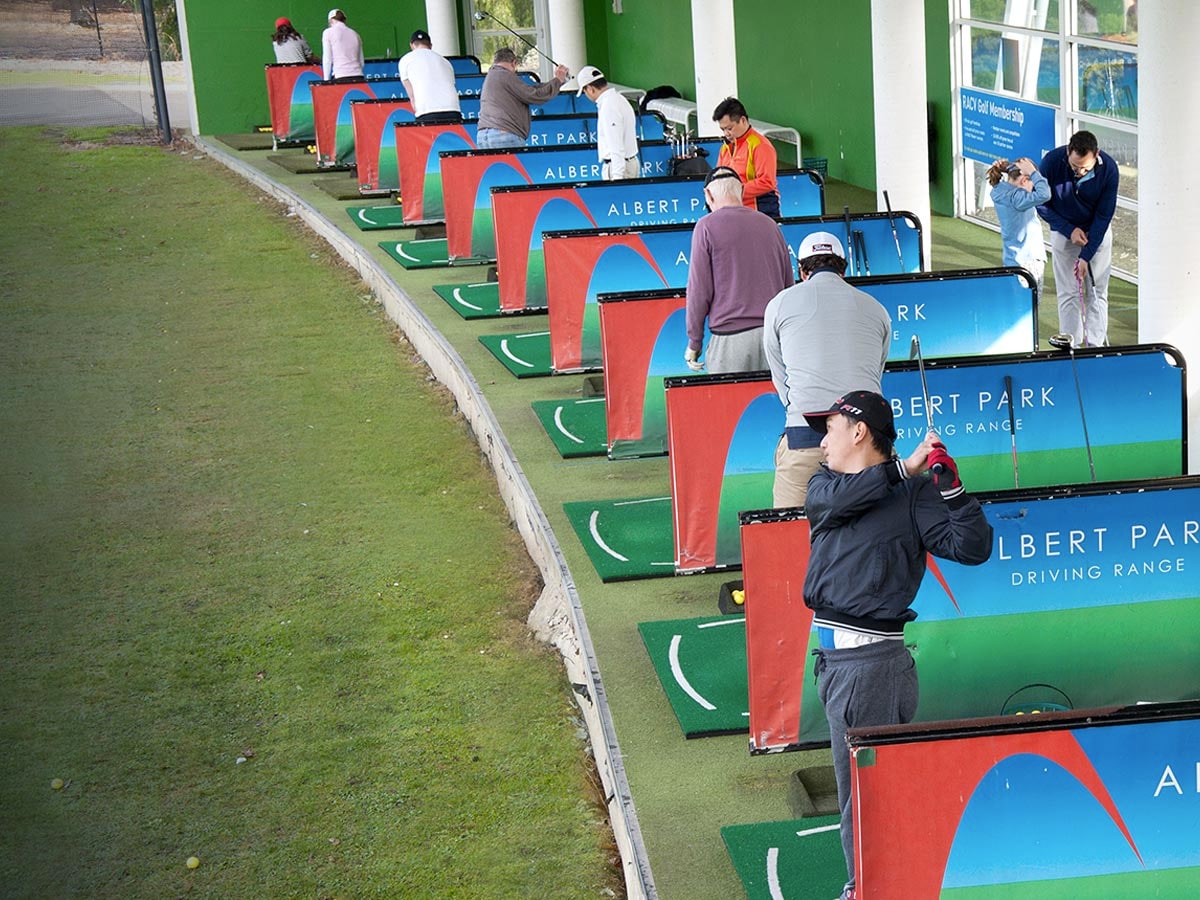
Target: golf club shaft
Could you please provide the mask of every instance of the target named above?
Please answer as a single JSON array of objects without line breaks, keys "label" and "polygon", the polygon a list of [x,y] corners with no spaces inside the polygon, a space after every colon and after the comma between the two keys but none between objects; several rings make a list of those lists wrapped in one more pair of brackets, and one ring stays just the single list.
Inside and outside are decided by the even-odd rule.
[{"label": "golf club shaft", "polygon": [[474,14],[475,21],[482,21],[484,17],[490,18],[511,34],[517,38],[532,49],[536,51],[557,68],[559,64],[533,43],[510,27],[490,12],[482,10],[477,10]]},{"label": "golf club shaft", "polygon": [[852,276],[858,274],[855,264],[855,255],[853,245],[853,234],[851,225],[850,206],[844,206],[844,223],[846,235],[846,250],[847,254],[848,270]]},{"label": "golf club shaft", "polygon": [[1096,477],[1093,454],[1089,436],[1076,359],[1073,345],[1069,350],[1076,390],[1084,438],[1090,473],[1091,481],[1095,483]]},{"label": "golf club shaft", "polygon": [[856,247],[856,252],[860,260],[860,264],[866,275],[869,277],[871,273],[870,269],[869,260],[866,249],[865,236],[863,230],[855,230],[854,234]]},{"label": "golf club shaft", "polygon": [[1084,279],[1077,277],[1077,283],[1082,332],[1082,346],[1088,347],[1086,305]]},{"label": "golf club shaft", "polygon": [[[927,422],[927,429],[931,432],[935,431],[932,409],[930,403],[930,398],[920,343],[919,336],[913,335],[910,346],[910,360],[915,353],[917,361]],[[934,464],[929,470],[936,474],[940,474],[943,468],[941,464]]]},{"label": "golf club shaft", "polygon": [[1015,436],[1015,422],[1013,385],[1011,376],[1005,375],[1005,388],[1008,401],[1008,414],[1010,429],[1010,434],[1014,479],[1014,486],[1019,488],[1019,470],[1017,448]]},{"label": "golf club shaft", "polygon": [[884,198],[890,226],[898,256],[900,271],[902,273],[906,271],[904,265],[902,252],[897,230],[887,189],[882,191]]}]

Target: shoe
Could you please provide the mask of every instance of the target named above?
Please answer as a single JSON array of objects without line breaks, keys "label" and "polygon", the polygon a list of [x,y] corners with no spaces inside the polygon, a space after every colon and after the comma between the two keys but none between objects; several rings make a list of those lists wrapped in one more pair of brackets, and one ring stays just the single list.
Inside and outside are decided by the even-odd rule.
[{"label": "shoe", "polygon": [[856,900],[856,888],[851,886],[846,886],[836,900]]}]

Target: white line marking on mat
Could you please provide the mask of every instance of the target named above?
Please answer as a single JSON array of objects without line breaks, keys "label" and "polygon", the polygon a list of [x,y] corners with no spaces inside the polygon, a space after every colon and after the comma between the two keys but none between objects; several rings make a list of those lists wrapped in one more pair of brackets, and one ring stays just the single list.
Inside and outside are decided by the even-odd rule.
[{"label": "white line marking on mat", "polygon": [[697,628],[701,629],[721,626],[741,623],[745,623],[745,615],[738,617],[732,617],[716,621],[698,624]]},{"label": "white line marking on mat", "polygon": [[682,670],[679,662],[678,651],[679,645],[682,639],[682,635],[677,634],[672,637],[669,652],[669,659],[672,673],[677,683],[684,692],[703,708],[713,712],[717,708],[697,692],[688,681]]},{"label": "white line marking on mat", "polygon": [[508,348],[509,338],[504,338],[501,342],[500,346],[502,353],[515,363],[528,368],[533,368],[533,363],[524,360],[514,355]]},{"label": "white line marking on mat", "polygon": [[583,439],[578,437],[564,427],[561,417],[564,407],[560,405],[555,409],[554,420],[555,424],[559,431],[569,439],[578,444],[584,444]]},{"label": "white line marking on mat", "polygon": [[773,847],[768,849],[767,856],[767,875],[769,891],[772,900],[784,900],[784,896],[782,890],[779,880],[778,869],[778,862],[779,848]]},{"label": "white line marking on mat", "polygon": [[600,536],[596,527],[599,514],[599,510],[593,510],[589,520],[589,531],[595,543],[605,552],[619,561],[624,562],[629,562],[628,558],[618,553],[608,546]]},{"label": "white line marking on mat", "polygon": [[482,307],[469,303],[461,298],[460,288],[455,288],[452,294],[456,302],[465,307],[477,311],[481,311]]},{"label": "white line marking on mat", "polygon": [[835,831],[840,829],[840,824],[833,824],[800,831],[796,832],[797,836],[801,837],[805,837],[826,832]]},{"label": "white line marking on mat", "polygon": [[624,501],[614,502],[614,506],[621,506],[641,504],[646,503],[666,501],[672,499],[668,496],[656,497]]}]

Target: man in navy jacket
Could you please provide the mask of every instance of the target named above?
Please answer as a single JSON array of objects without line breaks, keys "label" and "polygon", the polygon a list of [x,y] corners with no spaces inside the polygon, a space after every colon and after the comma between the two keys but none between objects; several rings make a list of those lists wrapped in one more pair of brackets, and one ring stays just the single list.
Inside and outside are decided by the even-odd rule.
[{"label": "man in navy jacket", "polygon": [[1112,259],[1112,235],[1110,225],[1115,212],[1119,183],[1119,172],[1115,160],[1099,148],[1095,135],[1085,130],[1073,135],[1066,146],[1051,150],[1042,160],[1040,170],[1051,187],[1051,200],[1038,208],[1038,213],[1051,227],[1050,241],[1059,312],[1060,331],[1071,334],[1077,346],[1102,346],[1107,343],[1108,307],[1108,289]]}]

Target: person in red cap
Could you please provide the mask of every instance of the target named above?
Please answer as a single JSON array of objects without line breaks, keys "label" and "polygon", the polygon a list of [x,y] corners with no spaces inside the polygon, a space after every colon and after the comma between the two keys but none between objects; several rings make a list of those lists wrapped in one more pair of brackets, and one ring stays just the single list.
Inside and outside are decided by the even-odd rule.
[{"label": "person in red cap", "polygon": [[904,625],[917,617],[910,607],[925,574],[927,553],[966,565],[981,565],[992,553],[993,531],[976,499],[965,493],[954,461],[932,430],[906,459],[896,457],[893,447],[896,434],[891,404],[876,391],[856,390],[840,397],[827,409],[803,414],[810,427],[823,435],[820,446],[826,459],[809,482],[805,507],[810,527],[810,554],[803,590],[804,603],[811,608],[818,647],[813,651],[819,696],[829,725],[841,821],[840,832],[849,878],[839,900],[854,900],[856,893],[848,729],[907,723],[915,716],[919,699],[916,666],[904,640]]},{"label": "person in red cap", "polygon": [[276,63],[305,63],[312,64],[320,62],[313,55],[309,45],[301,34],[297,32],[288,18],[281,17],[275,20],[275,30],[272,35],[272,39]]}]

